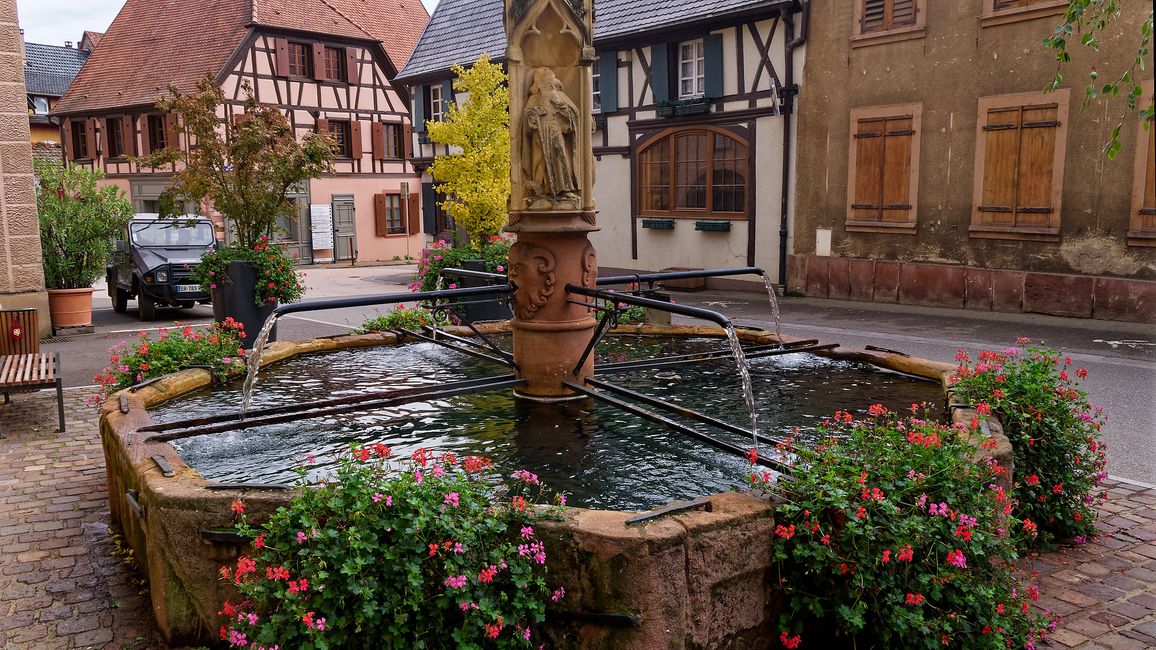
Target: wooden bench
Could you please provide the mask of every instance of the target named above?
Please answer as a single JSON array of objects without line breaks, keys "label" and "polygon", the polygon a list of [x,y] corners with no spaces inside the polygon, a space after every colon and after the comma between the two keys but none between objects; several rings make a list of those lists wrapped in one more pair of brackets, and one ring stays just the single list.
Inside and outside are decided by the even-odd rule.
[{"label": "wooden bench", "polygon": [[38,325],[38,312],[34,309],[19,309],[15,310],[0,310],[0,390],[4,395],[4,404],[10,403],[10,393],[55,386],[58,404],[59,432],[65,432],[65,421],[59,353],[49,354],[39,352]]}]

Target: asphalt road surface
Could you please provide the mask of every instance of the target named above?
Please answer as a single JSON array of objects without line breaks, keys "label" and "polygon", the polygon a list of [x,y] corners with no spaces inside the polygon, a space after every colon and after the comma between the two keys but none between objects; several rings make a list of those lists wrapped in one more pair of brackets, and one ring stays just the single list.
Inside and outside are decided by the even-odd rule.
[{"label": "asphalt road surface", "polygon": [[[1150,325],[1017,314],[1005,314],[812,299],[781,298],[784,333],[855,347],[873,345],[935,360],[952,362],[959,347],[971,351],[1006,348],[1022,335],[1041,341],[1070,355],[1077,366],[1088,368],[1089,376],[1082,386],[1090,393],[1093,404],[1103,405],[1110,417],[1102,433],[1109,446],[1109,473],[1128,480],[1156,486],[1156,327]],[[142,329],[153,329],[177,322],[202,325],[212,321],[210,306],[197,306],[191,309],[159,309],[154,323],[140,323],[134,301],[123,315],[114,313],[104,287],[98,285],[94,301],[94,334],[75,336],[45,344],[44,351],[61,351],[66,386],[92,392],[93,376],[108,363],[107,349],[121,340],[132,338]],[[307,301],[346,296],[407,292],[414,265],[306,268]],[[344,334],[388,308],[367,307],[295,314],[280,319],[277,338],[285,340]],[[766,294],[706,291],[674,294],[676,302],[704,306],[733,316],[739,324],[774,327]]]}]

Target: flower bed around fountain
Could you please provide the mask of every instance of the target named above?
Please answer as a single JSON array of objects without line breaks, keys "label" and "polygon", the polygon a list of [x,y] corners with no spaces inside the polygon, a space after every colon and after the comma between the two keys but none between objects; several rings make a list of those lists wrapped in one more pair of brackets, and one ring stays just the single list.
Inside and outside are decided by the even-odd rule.
[{"label": "flower bed around fountain", "polygon": [[[710,496],[707,508],[683,512],[628,526],[629,513],[571,508],[560,522],[543,522],[538,528],[549,552],[551,581],[566,585],[565,615],[548,621],[543,631],[553,647],[649,648],[660,647],[768,647],[776,640],[768,630],[779,610],[770,577],[774,503],[735,492]],[[214,636],[222,603],[231,594],[229,584],[218,579],[218,568],[233,561],[246,546],[231,530],[230,502],[243,496],[250,520],[259,522],[290,499],[286,490],[216,488],[184,463],[171,443],[145,441],[150,434],[138,431],[153,422],[147,409],[210,384],[209,374],[198,369],[174,374],[134,392],[122,391],[104,403],[101,426],[113,518],[149,578],[155,620],[170,641],[203,641]],[[886,352],[835,349],[823,352],[824,356],[865,362],[890,370],[941,381],[954,366]],[[274,344],[265,354],[265,364],[304,354],[397,343],[394,334],[370,334]],[[619,329],[628,333],[683,336],[721,336],[721,329],[708,327],[664,327],[644,325]],[[999,447],[982,451],[1010,468],[1011,448],[994,421],[990,427]],[[740,337],[755,344],[773,342],[775,336],[760,330],[740,330]],[[968,409],[953,408],[953,421],[968,421],[976,414]],[[505,324],[487,325],[487,332],[504,331]]]}]

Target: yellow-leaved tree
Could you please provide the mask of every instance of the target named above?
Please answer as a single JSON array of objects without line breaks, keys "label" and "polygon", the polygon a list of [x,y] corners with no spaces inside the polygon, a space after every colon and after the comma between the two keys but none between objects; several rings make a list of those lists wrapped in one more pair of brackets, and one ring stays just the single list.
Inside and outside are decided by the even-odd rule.
[{"label": "yellow-leaved tree", "polygon": [[464,103],[450,102],[444,121],[427,123],[430,141],[451,147],[451,153],[437,157],[428,169],[446,198],[441,204],[457,224],[467,232],[472,249],[481,251],[489,239],[499,234],[505,222],[510,185],[509,91],[506,85],[507,77],[501,66],[491,62],[488,55],[484,55],[468,69],[458,65],[453,66],[455,91],[469,95]]}]

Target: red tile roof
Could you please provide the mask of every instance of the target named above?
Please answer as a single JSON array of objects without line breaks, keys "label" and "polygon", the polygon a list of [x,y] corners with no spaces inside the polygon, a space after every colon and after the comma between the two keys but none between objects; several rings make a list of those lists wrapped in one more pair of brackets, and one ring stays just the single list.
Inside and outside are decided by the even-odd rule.
[{"label": "red tile roof", "polygon": [[318,33],[348,38],[380,41],[398,71],[405,65],[429,17],[420,0],[128,0],[64,96],[52,111],[59,114],[99,111],[156,102],[171,83],[181,90],[190,90],[205,73],[219,73],[253,26]]}]

